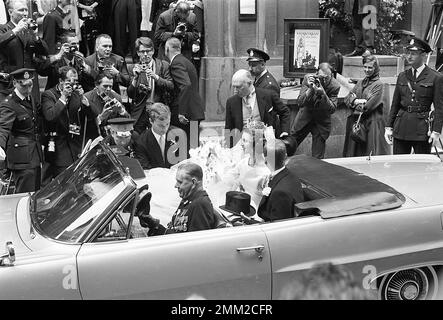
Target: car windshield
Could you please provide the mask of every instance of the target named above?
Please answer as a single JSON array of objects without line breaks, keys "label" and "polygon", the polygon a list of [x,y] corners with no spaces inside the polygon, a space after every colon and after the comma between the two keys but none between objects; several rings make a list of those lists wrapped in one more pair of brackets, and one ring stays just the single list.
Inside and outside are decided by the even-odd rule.
[{"label": "car windshield", "polygon": [[125,188],[122,172],[101,145],[98,145],[77,161],[50,183],[31,197],[31,216],[34,227],[43,235],[56,240],[67,242],[75,242]]}]

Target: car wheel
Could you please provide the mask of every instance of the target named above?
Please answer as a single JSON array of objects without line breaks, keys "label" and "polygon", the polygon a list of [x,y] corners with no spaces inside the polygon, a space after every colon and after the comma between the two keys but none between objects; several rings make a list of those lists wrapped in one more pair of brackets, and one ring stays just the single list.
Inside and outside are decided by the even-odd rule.
[{"label": "car wheel", "polygon": [[434,268],[432,267],[422,267],[420,268],[408,269],[395,272],[384,276],[379,287],[379,299],[384,300],[431,300],[435,298],[438,290],[438,278]]}]

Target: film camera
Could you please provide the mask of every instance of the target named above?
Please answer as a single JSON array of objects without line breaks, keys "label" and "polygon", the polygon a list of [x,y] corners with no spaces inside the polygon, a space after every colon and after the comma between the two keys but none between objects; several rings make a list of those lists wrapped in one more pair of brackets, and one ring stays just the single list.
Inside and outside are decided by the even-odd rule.
[{"label": "film camera", "polygon": [[316,74],[314,75],[313,76],[314,80],[314,84],[316,87],[320,87],[321,86],[320,81],[320,79],[318,75]]},{"label": "film camera", "polygon": [[179,24],[178,22],[177,29],[178,31],[182,32],[186,32],[187,30],[186,22],[180,22]]},{"label": "film camera", "polygon": [[28,19],[27,24],[28,24],[28,28],[34,31],[36,31],[38,29],[38,25],[36,21],[33,19]]}]

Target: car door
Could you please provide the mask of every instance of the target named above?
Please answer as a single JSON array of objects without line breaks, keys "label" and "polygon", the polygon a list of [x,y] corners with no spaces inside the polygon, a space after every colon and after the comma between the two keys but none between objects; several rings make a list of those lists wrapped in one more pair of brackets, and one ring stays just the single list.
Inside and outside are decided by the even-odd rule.
[{"label": "car door", "polygon": [[81,248],[77,258],[80,288],[83,299],[120,299],[124,298],[135,299],[183,299],[196,294],[207,299],[271,299],[271,262],[266,238],[259,225],[254,226],[234,227],[227,228],[115,241],[86,243]]},{"label": "car door", "polygon": [[[329,219],[323,219],[319,217],[309,217],[282,221],[264,225],[263,229],[266,233],[268,239],[272,257],[273,283],[273,299],[280,297],[285,286],[301,274],[301,271],[311,268],[314,264],[328,262],[344,266],[351,272],[363,289],[375,289],[373,279],[377,278],[381,280],[399,270],[414,270],[415,274],[411,273],[411,277],[426,279],[429,285],[427,296],[433,298],[437,294],[438,278],[434,266],[443,265],[443,223],[440,216],[443,208],[435,207],[400,209]],[[407,289],[407,273],[401,280]],[[393,290],[390,298],[400,298]],[[383,298],[380,291],[378,287],[378,297]],[[417,290],[409,287],[409,292]]]}]

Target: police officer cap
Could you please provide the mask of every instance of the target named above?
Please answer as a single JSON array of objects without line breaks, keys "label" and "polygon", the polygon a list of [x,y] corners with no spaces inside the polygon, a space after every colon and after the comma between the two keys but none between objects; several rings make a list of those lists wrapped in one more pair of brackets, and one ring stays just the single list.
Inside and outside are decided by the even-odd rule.
[{"label": "police officer cap", "polygon": [[11,76],[16,80],[26,80],[33,79],[35,70],[34,69],[26,68],[20,68],[22,69],[18,69],[10,73]]},{"label": "police officer cap", "polygon": [[111,125],[118,125],[133,124],[135,121],[135,119],[129,118],[120,117],[118,118],[113,118],[108,120],[108,124]]},{"label": "police officer cap", "polygon": [[414,51],[419,51],[419,50],[424,52],[427,53],[431,52],[432,50],[428,43],[416,37],[412,37],[410,41],[408,46],[406,48],[407,50]]},{"label": "police officer cap", "polygon": [[258,49],[252,48],[246,49],[249,56],[247,59],[247,61],[267,61],[270,59],[269,55],[265,53],[265,52]]}]

